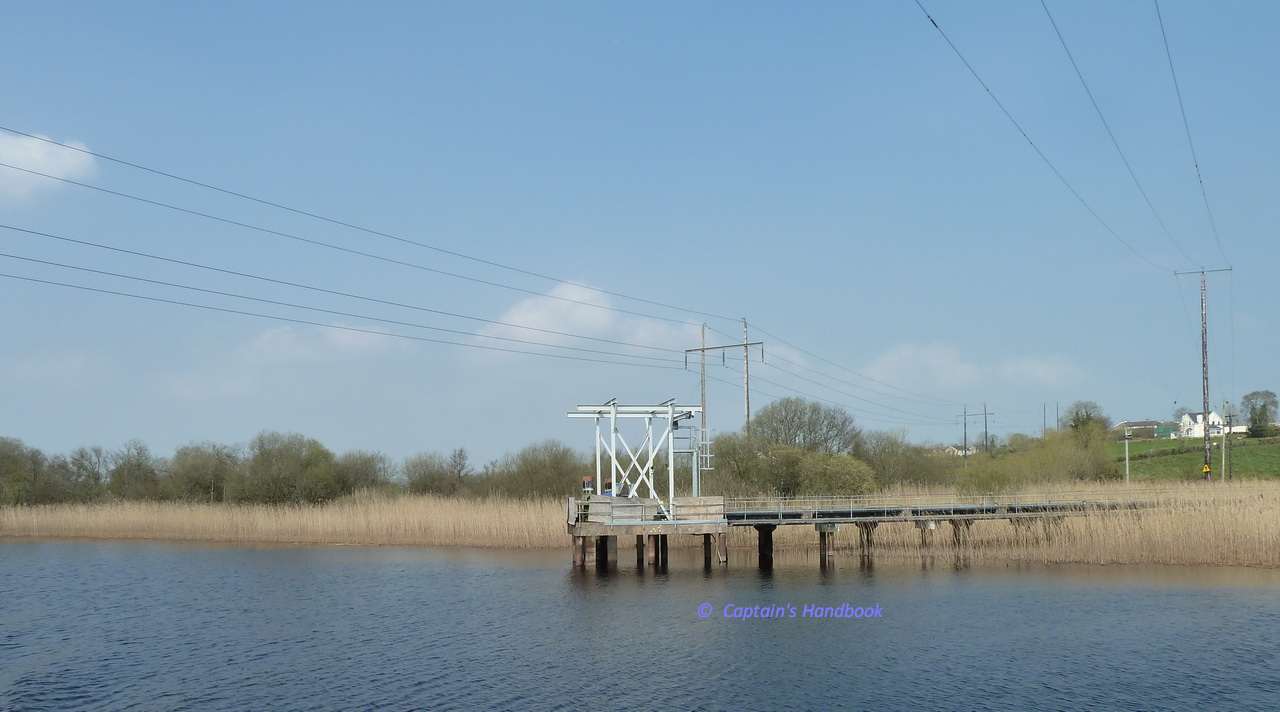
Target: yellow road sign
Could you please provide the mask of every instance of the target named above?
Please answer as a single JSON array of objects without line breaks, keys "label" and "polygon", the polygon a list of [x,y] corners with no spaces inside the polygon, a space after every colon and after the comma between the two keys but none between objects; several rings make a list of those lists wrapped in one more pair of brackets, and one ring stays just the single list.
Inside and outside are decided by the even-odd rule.
[{"label": "yellow road sign", "polygon": [[1207,464],[1206,464],[1202,466],[1202,473],[1206,474],[1210,474],[1211,472],[1211,466]]}]

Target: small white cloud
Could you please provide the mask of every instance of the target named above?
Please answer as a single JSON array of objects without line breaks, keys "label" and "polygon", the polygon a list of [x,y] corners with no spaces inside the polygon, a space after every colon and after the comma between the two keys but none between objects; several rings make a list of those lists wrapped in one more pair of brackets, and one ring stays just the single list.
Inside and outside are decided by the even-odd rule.
[{"label": "small white cloud", "polygon": [[[561,283],[546,293],[553,298],[532,296],[521,299],[505,311],[497,320],[528,327],[680,350],[696,345],[699,339],[697,326],[670,324],[574,302],[586,302],[611,308],[614,303],[606,296],[587,288]],[[548,344],[572,346],[648,356],[666,356],[679,361],[680,355],[605,343],[507,326],[489,325],[480,331],[486,335],[520,339]],[[476,339],[477,344],[502,345],[490,339]]]},{"label": "small white cloud", "polygon": [[868,365],[863,371],[877,380],[923,392],[938,390],[949,391],[972,387],[982,380],[984,369],[965,358],[959,349],[952,345],[934,343],[930,344],[906,344],[895,346]]},{"label": "small white cloud", "polygon": [[167,392],[178,398],[193,400],[246,397],[261,393],[270,384],[279,382],[279,368],[312,364],[329,364],[382,356],[399,347],[395,339],[374,334],[308,327],[282,326],[263,330],[233,349],[228,356],[167,377],[164,381]]},{"label": "small white cloud", "polygon": [[61,352],[57,353],[34,353],[0,361],[0,371],[6,380],[19,383],[61,384],[75,382],[89,373],[97,364],[88,354],[75,352]]},{"label": "small white cloud", "polygon": [[[43,173],[71,179],[83,179],[94,174],[96,166],[95,159],[90,155],[23,136],[0,134],[0,161]],[[59,187],[57,182],[9,168],[0,167],[0,197],[15,200],[28,200],[37,193]],[[65,141],[69,145],[82,149],[87,148],[84,144],[73,141]]]},{"label": "small white cloud", "polygon": [[253,364],[326,361],[381,354],[393,348],[392,337],[341,330],[284,326],[268,329],[259,333],[238,349],[238,359],[246,363]]},{"label": "small white cloud", "polygon": [[1054,387],[1070,385],[1082,380],[1083,371],[1065,358],[1051,356],[1049,357],[1023,357],[1006,359],[997,364],[995,371],[998,378],[1013,384]]},{"label": "small white cloud", "polygon": [[923,392],[954,392],[981,386],[1005,385],[1018,386],[1057,387],[1071,385],[1083,379],[1083,371],[1066,358],[1058,356],[1030,356],[1008,357],[990,363],[967,357],[959,348],[948,344],[933,343],[924,345],[908,344],[895,346],[864,369],[865,373],[885,382]]}]

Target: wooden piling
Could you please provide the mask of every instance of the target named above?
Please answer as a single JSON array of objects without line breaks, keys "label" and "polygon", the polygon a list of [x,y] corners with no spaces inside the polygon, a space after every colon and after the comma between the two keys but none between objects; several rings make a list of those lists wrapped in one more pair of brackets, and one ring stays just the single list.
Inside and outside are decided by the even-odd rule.
[{"label": "wooden piling", "polygon": [[712,566],[712,534],[703,534],[703,548],[704,568],[709,570]]},{"label": "wooden piling", "polygon": [[647,564],[653,566],[657,566],[658,562],[658,550],[659,548],[657,535],[646,535],[647,545],[645,555]]},{"label": "wooden piling", "polygon": [[573,567],[578,568],[585,566],[587,555],[586,537],[572,536],[573,560]]},{"label": "wooden piling", "polygon": [[727,533],[720,533],[716,535],[719,562],[722,564],[728,564],[728,550]]},{"label": "wooden piling", "polygon": [[644,568],[646,561],[646,548],[645,541],[646,537],[643,535],[636,535],[636,562],[637,568],[642,569]]},{"label": "wooden piling", "polygon": [[666,571],[668,564],[668,535],[663,534],[658,535],[659,543],[659,569]]},{"label": "wooden piling", "polygon": [[859,540],[860,550],[863,555],[869,554],[873,546],[874,540],[874,529],[878,526],[878,522],[857,522],[856,525],[859,529]]}]

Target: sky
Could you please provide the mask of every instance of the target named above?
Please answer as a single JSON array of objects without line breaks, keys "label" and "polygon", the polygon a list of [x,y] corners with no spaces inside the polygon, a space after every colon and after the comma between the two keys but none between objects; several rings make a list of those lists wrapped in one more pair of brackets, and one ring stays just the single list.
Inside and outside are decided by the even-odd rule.
[{"label": "sky", "polygon": [[[1115,237],[1055,177],[910,0],[880,2],[788,4],[452,3],[23,3],[4,9],[0,125],[439,248],[434,250],[258,204],[1,131],[0,162],[343,248],[327,248],[0,167],[0,224],[409,305],[412,309],[264,282],[0,229],[0,252],[327,310],[316,312],[0,257],[0,273],[315,322],[300,324],[0,277],[0,433],[51,451],[143,439],[162,455],[193,441],[246,442],[262,429],[305,433],[337,450],[374,449],[396,456],[466,447],[479,462],[550,437],[587,450],[591,426],[563,415],[577,403],[699,401],[698,376],[679,351],[698,345],[703,320],[712,346],[741,340],[743,316],[765,354],[751,353],[751,408],[798,393],[847,408],[864,429],[900,431],[916,442],[959,442],[961,412],[989,408],[994,433],[1037,432],[1058,403],[1094,399],[1115,419],[1161,418],[1200,401],[1198,281],[1171,271],[1232,264],[1209,280],[1212,403],[1280,385],[1274,312],[1280,153],[1275,76],[1275,4],[1166,2],[1161,5],[1197,157],[1223,248],[1214,241],[1151,3],[1053,2],[1049,7],[1109,124],[1171,236],[1165,236],[1115,152],[1040,4],[927,2],[929,11],[1011,114]],[[708,419],[716,433],[742,427],[741,353],[709,359]],[[369,330],[595,359],[580,361],[388,337]],[[621,346],[426,312],[424,308],[625,343]],[[601,354],[495,340],[494,336],[611,352]]]}]

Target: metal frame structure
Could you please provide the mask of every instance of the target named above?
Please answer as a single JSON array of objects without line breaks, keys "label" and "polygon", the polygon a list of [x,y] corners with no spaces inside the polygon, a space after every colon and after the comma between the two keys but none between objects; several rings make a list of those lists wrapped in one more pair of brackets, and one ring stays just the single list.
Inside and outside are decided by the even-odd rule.
[{"label": "metal frame structure", "polygon": [[[608,494],[617,497],[638,497],[642,486],[647,486],[649,497],[658,500],[668,515],[675,496],[675,458],[677,454],[691,454],[694,494],[699,493],[699,445],[702,441],[699,427],[691,421],[704,409],[699,405],[677,405],[674,398],[658,405],[621,405],[614,399],[600,405],[579,405],[566,417],[593,419],[595,426],[595,447],[596,493],[605,494],[605,458],[608,460]],[[644,420],[644,437],[633,450],[620,427],[622,421]],[[655,476],[657,455],[665,449],[666,455],[667,484],[665,498],[660,496]],[[677,434],[683,421],[690,421],[693,441],[689,448],[676,448]],[[655,421],[666,428],[655,438]],[[603,429],[606,423],[608,428],[607,440]]]}]

